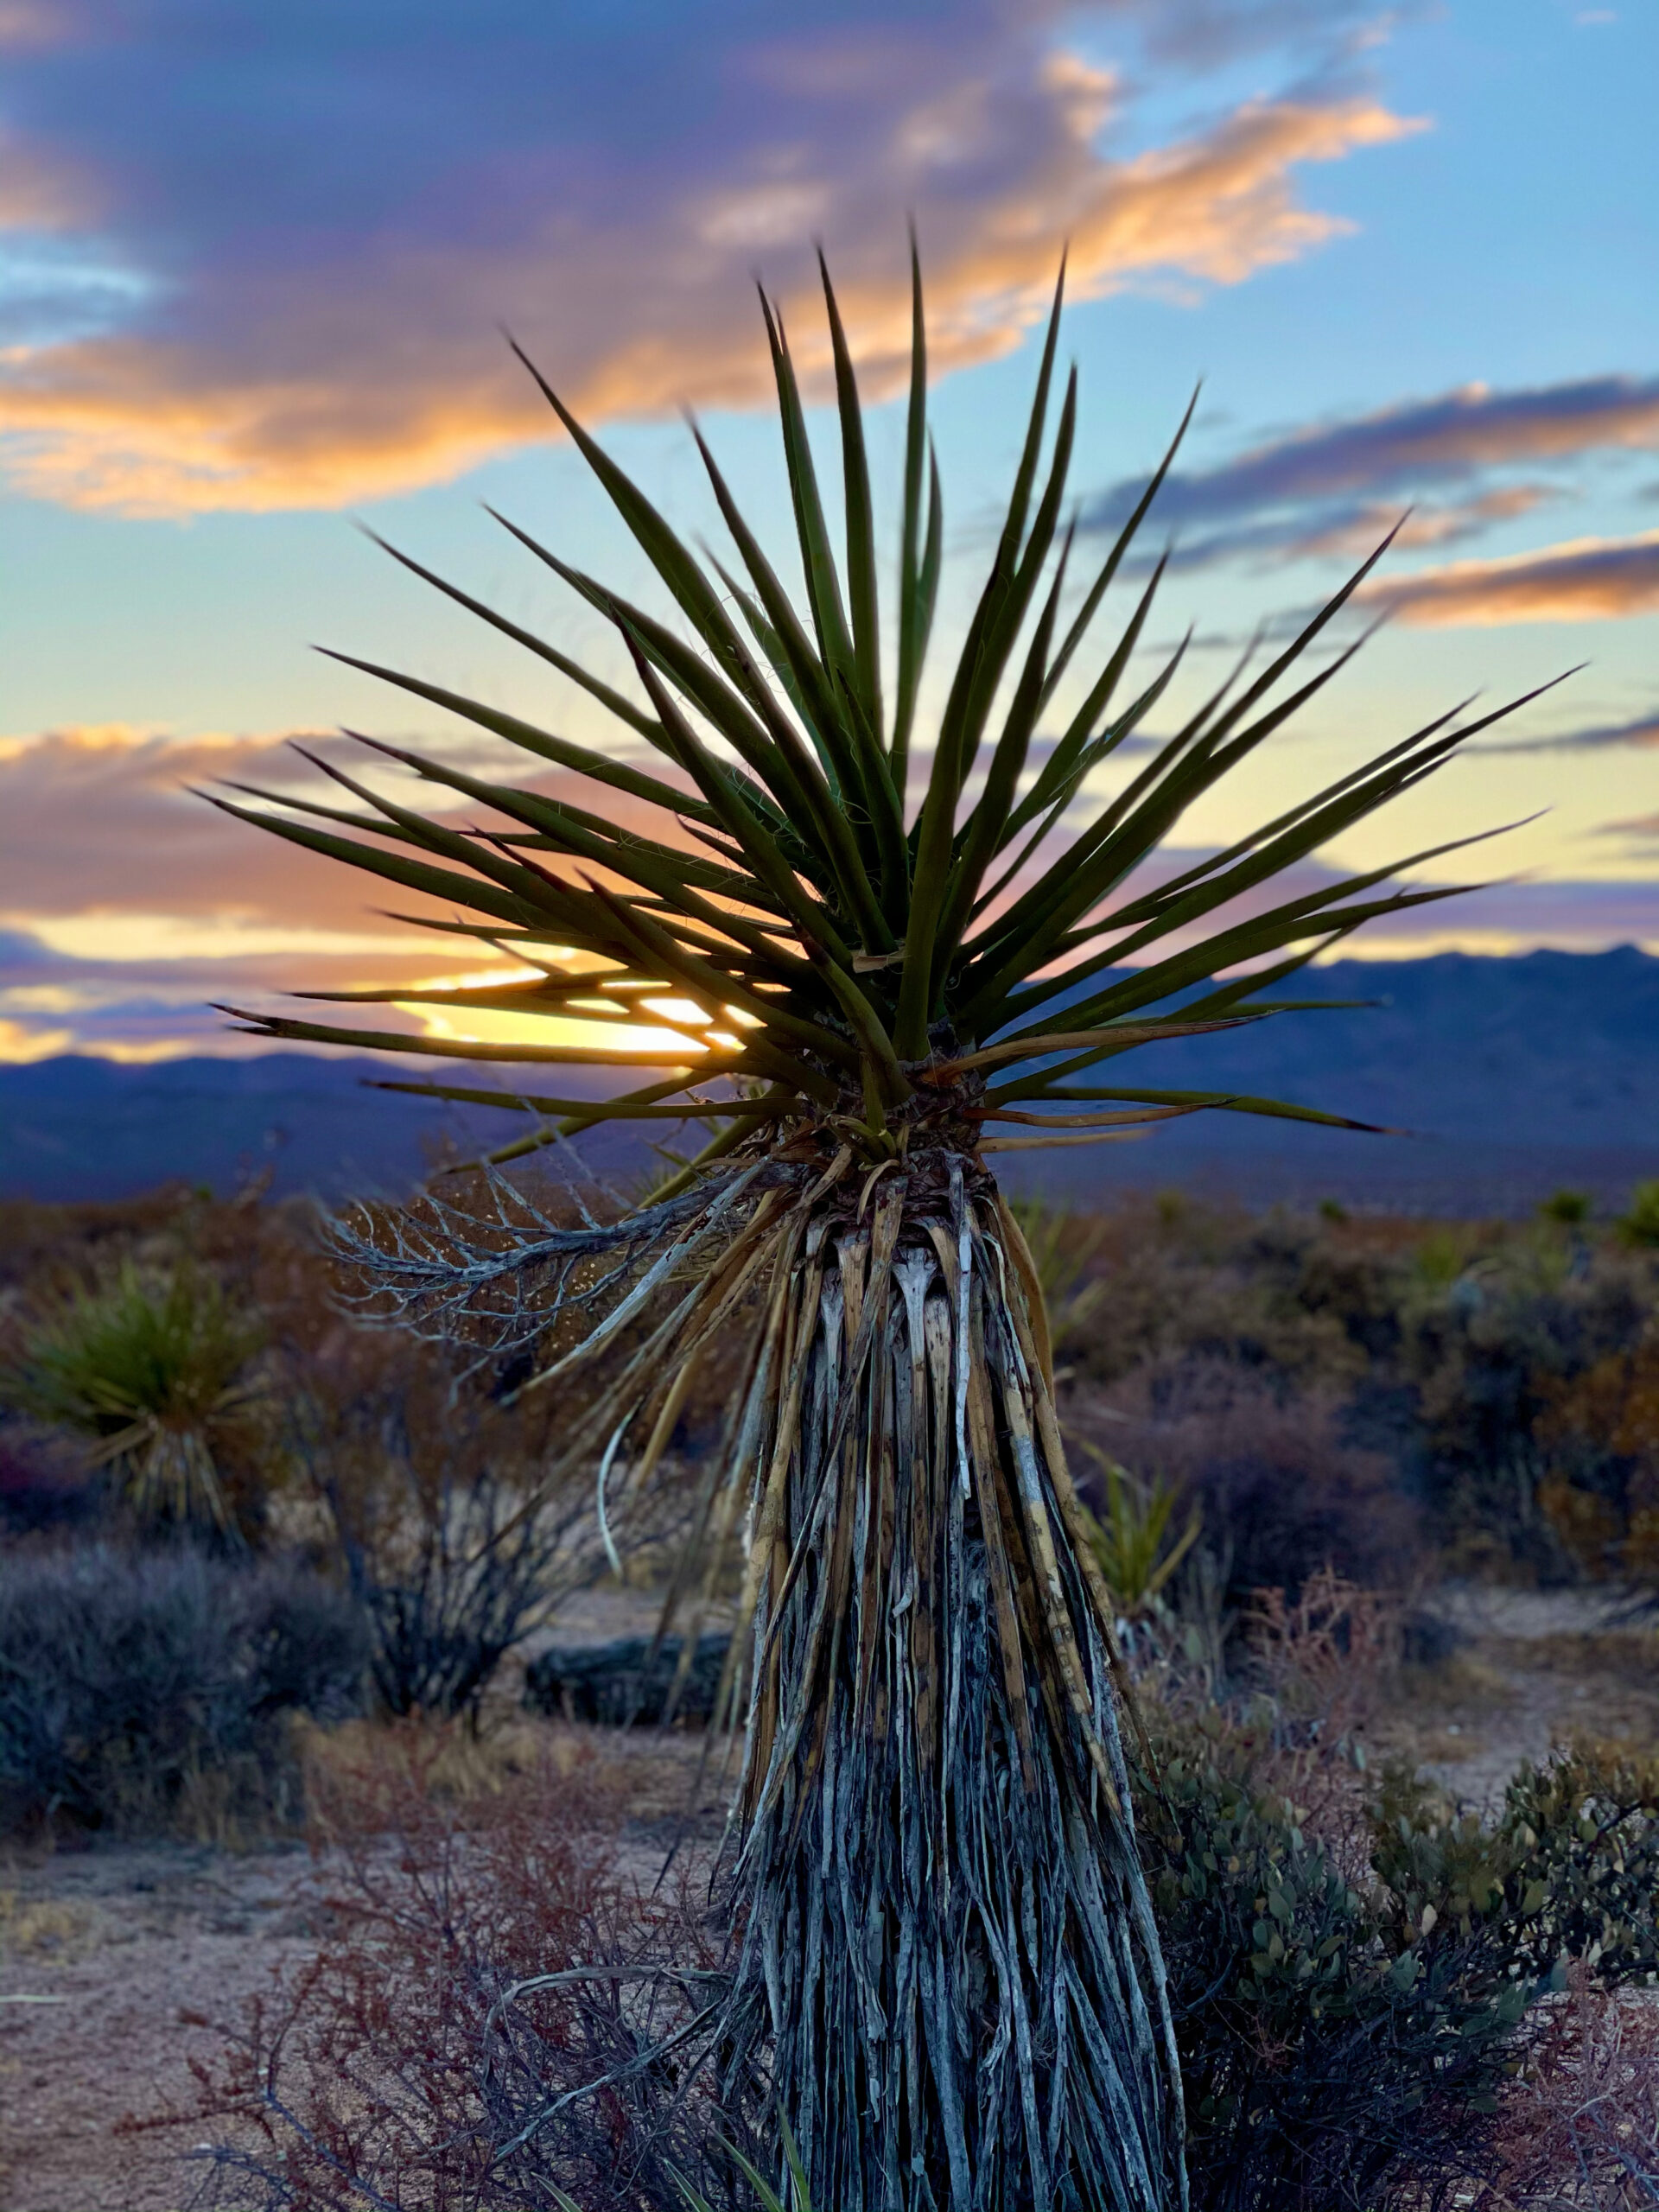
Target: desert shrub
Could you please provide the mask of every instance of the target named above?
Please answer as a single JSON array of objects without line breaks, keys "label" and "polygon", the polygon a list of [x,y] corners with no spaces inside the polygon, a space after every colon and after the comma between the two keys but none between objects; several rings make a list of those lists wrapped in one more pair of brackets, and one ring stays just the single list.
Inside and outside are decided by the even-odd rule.
[{"label": "desert shrub", "polygon": [[105,1273],[121,1258],[175,1236],[181,1223],[199,1217],[204,1207],[204,1194],[175,1183],[125,1200],[55,1204],[22,1198],[0,1198],[0,1293],[38,1284],[43,1276]]},{"label": "desert shrub", "polygon": [[1293,1598],[1278,1586],[1258,1590],[1243,1621],[1254,1676],[1272,1701],[1282,1745],[1306,1744],[1336,1754],[1359,1740],[1386,1696],[1396,1685],[1403,1643],[1402,1608],[1393,1597],[1355,1585],[1325,1567],[1308,1576]]},{"label": "desert shrub", "polygon": [[1165,1746],[1160,1799],[1141,1822],[1168,1968],[1187,2098],[1192,2200],[1212,2212],[1325,2212],[1374,2206],[1380,2184],[1410,2148],[1420,2172],[1449,2160],[1466,2123],[1468,2100],[1490,2094],[1527,1999],[1519,1984],[1469,1974],[1465,1946],[1400,1947],[1379,1901],[1344,1875],[1330,1849],[1306,1834],[1291,1801],[1259,1783],[1234,1746],[1198,1740]]},{"label": "desert shrub", "polygon": [[[524,1513],[525,1493],[487,1468],[460,1480],[446,1472],[429,1485],[404,1462],[378,1501],[390,1513],[365,1540],[360,1522],[341,1522],[341,1539],[353,1592],[364,1607],[372,1637],[372,1675],[379,1702],[392,1715],[426,1711],[453,1714],[474,1708],[508,1652],[545,1618],[556,1599],[550,1574],[559,1553],[559,1537],[536,1512]],[[407,1509],[400,1520],[394,1519],[398,1487]]]},{"label": "desert shrub", "polygon": [[[1269,1713],[1230,1721],[1213,1709],[1196,1721],[1160,1723],[1158,1785],[1143,1784],[1140,1823],[1169,1967],[1188,2101],[1193,2201],[1215,2212],[1304,2212],[1455,2202],[1452,2192],[1497,2170],[1501,2152],[1490,2120],[1545,2011],[1573,1957],[1605,1983],[1650,1976],[1659,1958],[1659,1771],[1580,1755],[1521,1770],[1496,1821],[1451,1817],[1427,1791],[1392,1776],[1368,1821],[1356,1827],[1356,1791],[1327,1792],[1319,1825],[1283,1785],[1297,1777]],[[1355,1864],[1356,1837],[1369,1842],[1370,1867]]]},{"label": "desert shrub", "polygon": [[[581,1384],[504,1403],[509,1377],[466,1375],[442,1351],[396,1332],[350,1326],[341,1315],[341,1281],[302,1205],[264,1203],[252,1187],[228,1203],[180,1190],[117,1208],[10,1209],[23,1259],[0,1320],[0,1398],[30,1408],[33,1423],[0,1426],[0,1512],[14,1528],[61,1521],[57,1492],[30,1469],[64,1458],[51,1437],[109,1468],[108,1489],[200,1541],[211,1536],[302,1551],[356,1598],[372,1635],[374,1688],[387,1711],[459,1710],[475,1705],[506,1654],[565,1593],[605,1565],[594,1535],[592,1463],[562,1464],[560,1441],[579,1409]],[[709,1361],[710,1404],[687,1402],[687,1429],[715,1423],[724,1354]],[[13,1473],[16,1439],[29,1461]]]},{"label": "desert shrub", "polygon": [[1630,1245],[1647,1249],[1659,1248],[1659,1180],[1649,1180],[1637,1185],[1633,1192],[1629,1209],[1617,1225],[1623,1238]]},{"label": "desert shrub", "polygon": [[59,1554],[16,1554],[0,1561],[0,1813],[9,1827],[41,1821],[124,1833],[243,1815],[291,1817],[297,1809],[287,1721],[297,1711],[333,1718],[354,1707],[365,1656],[360,1625],[349,1603],[310,1573],[275,1562],[251,1567],[184,1549],[136,1554],[96,1544]]},{"label": "desert shrub", "polygon": [[1478,2212],[1632,2212],[1659,2206],[1659,2015],[1651,2005],[1624,2002],[1580,1965],[1569,1970],[1566,1993],[1544,2012],[1519,2079],[1503,2098],[1495,2132],[1495,2171]]},{"label": "desert shrub", "polygon": [[369,1626],[372,1683],[385,1711],[457,1713],[475,1707],[507,1653],[599,1567],[590,1463],[561,1468],[556,1448],[559,1408],[534,1402],[523,1410],[499,1405],[480,1378],[462,1376],[434,1348],[387,1334],[339,1328],[292,1365],[286,1443],[302,1490],[321,1509],[326,1548],[338,1558]]},{"label": "desert shrub", "polygon": [[1084,1446],[1096,1463],[1095,1491],[1103,1493],[1100,1516],[1083,1507],[1083,1526],[1102,1576],[1120,1611],[1132,1618],[1160,1605],[1160,1596],[1201,1534],[1202,1516],[1196,1504],[1190,1507],[1181,1523],[1175,1521],[1180,1492],[1160,1474],[1143,1483],[1086,1438]]},{"label": "desert shrub", "polygon": [[1122,1206],[1096,1224],[1077,1222],[1067,1230],[1072,1250],[1088,1242],[1090,1275],[1104,1291],[1072,1348],[1078,1366],[1093,1382],[1109,1384],[1141,1369],[1192,1359],[1231,1364],[1297,1383],[1351,1383],[1363,1370],[1363,1357],[1350,1338],[1340,1313],[1306,1294],[1305,1278],[1318,1241],[1311,1230],[1279,1216],[1256,1220],[1184,1202],[1178,1194],[1167,1194],[1149,1211],[1141,1205]]},{"label": "desert shrub", "polygon": [[[1629,1356],[1641,1344],[1656,1303],[1653,1258],[1637,1238],[1594,1231],[1574,1214],[1571,1193],[1531,1224],[1433,1224],[1380,1217],[1250,1216],[1192,1203],[1166,1208],[1138,1198],[1066,1230],[1071,1251],[1089,1253],[1084,1286],[1104,1288],[1070,1357],[1079,1377],[1135,1414],[1148,1396],[1211,1392],[1217,1374],[1253,1381],[1282,1410],[1306,1402],[1326,1414],[1334,1444],[1380,1455],[1389,1485],[1418,1506],[1427,1535],[1452,1546],[1462,1567],[1493,1566],[1559,1580],[1587,1571],[1629,1573],[1659,1548],[1659,1497],[1630,1496],[1631,1460],[1590,1423],[1544,1438],[1539,1427],[1599,1364]],[[1125,1437],[1102,1440],[1134,1467]]]},{"label": "desert shrub", "polygon": [[1406,1921],[1421,1924],[1427,1910],[1435,1923],[1477,1929],[1521,1975],[1547,1976],[1562,1958],[1580,1958],[1608,1983],[1652,1979],[1659,1971],[1659,1760],[1580,1748],[1516,1770],[1495,1821],[1440,1815],[1432,1796],[1396,1780],[1379,1807],[1374,1864]]},{"label": "desert shrub", "polygon": [[1615,1574],[1640,1584],[1659,1581],[1659,1338],[1649,1332],[1629,1350],[1611,1353],[1551,1392],[1537,1432],[1549,1461],[1550,1477],[1540,1488],[1540,1501],[1563,1548],[1591,1575]]},{"label": "desert shrub", "polygon": [[85,1437],[93,1465],[107,1468],[141,1519],[198,1524],[227,1535],[235,1528],[234,1478],[257,1454],[263,1433],[263,1395],[252,1365],[264,1333],[258,1316],[232,1302],[213,1276],[185,1260],[159,1274],[146,1273],[127,1257],[103,1281],[77,1284],[43,1298],[23,1330],[17,1356],[0,1371],[0,1402],[29,1418]]},{"label": "desert shrub", "polygon": [[1582,1226],[1590,1220],[1594,1210],[1594,1202],[1591,1193],[1562,1186],[1541,1202],[1538,1209],[1541,1217],[1560,1227],[1571,1228]]},{"label": "desert shrub", "polygon": [[715,2107],[706,2073],[688,2077],[677,2063],[672,2038],[695,2021],[721,1970],[718,1942],[676,1885],[649,1891],[620,1873],[614,1842],[621,1812],[586,1763],[539,1764],[486,1794],[453,1800],[431,1788],[420,1735],[401,1731],[375,1756],[315,1786],[315,1812],[332,1851],[331,1915],[317,1954],[228,2024],[221,2062],[197,2068],[198,2102],[152,2124],[219,2134],[219,2148],[194,2153],[208,2170],[205,2201],[247,2212],[359,2212],[361,2206],[487,2206],[491,2212],[543,2212],[567,2190],[584,2212],[627,2212],[678,2203],[681,2174],[721,2208],[753,2201],[721,2142],[755,2146],[740,2111]]},{"label": "desert shrub", "polygon": [[[1260,1586],[1296,1587],[1327,1564],[1355,1581],[1387,1584],[1396,1580],[1413,1556],[1415,1537],[1414,1516],[1387,1458],[1347,1440],[1343,1399],[1325,1390],[1284,1391],[1260,1374],[1224,1361],[1192,1360],[1147,1370],[1112,1395],[1118,1418],[1106,1433],[1107,1447],[1144,1482],[1160,1478],[1198,1509],[1209,1546],[1227,1558],[1229,1601],[1242,1605]],[[1079,1408],[1076,1425],[1086,1433],[1087,1411]]]},{"label": "desert shrub", "polygon": [[1586,1440],[1573,1448],[1564,1433],[1547,1445],[1544,1427],[1586,1374],[1640,1341],[1651,1307],[1652,1287],[1641,1267],[1611,1254],[1584,1267],[1558,1236],[1522,1237],[1464,1268],[1449,1281],[1407,1308],[1397,1369],[1412,1397],[1412,1432],[1404,1443],[1405,1474],[1446,1535],[1497,1543],[1539,1574],[1558,1580],[1573,1573],[1573,1561],[1540,1497],[1551,1477],[1614,1498],[1623,1491],[1617,1454]]}]

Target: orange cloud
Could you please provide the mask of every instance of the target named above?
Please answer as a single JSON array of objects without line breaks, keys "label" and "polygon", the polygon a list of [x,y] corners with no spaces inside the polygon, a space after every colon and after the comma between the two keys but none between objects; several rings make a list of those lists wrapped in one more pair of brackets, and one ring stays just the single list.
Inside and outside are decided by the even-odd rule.
[{"label": "orange cloud", "polygon": [[[0,360],[0,422],[21,487],[70,504],[148,512],[336,505],[442,480],[550,430],[547,413],[492,334],[504,319],[591,418],[759,401],[766,378],[749,278],[759,257],[795,317],[809,374],[825,372],[805,240],[827,238],[869,391],[891,390],[908,354],[907,280],[894,210],[917,210],[928,263],[936,366],[944,372],[1009,350],[1042,310],[1067,241],[1074,296],[1159,280],[1228,284],[1308,251],[1347,226],[1299,203],[1294,173],[1421,129],[1366,98],[1328,92],[1245,104],[1200,134],[1123,159],[1105,150],[1130,101],[1123,81],[1050,43],[1046,8],[1025,16],[979,0],[942,0],[906,23],[870,19],[832,35],[802,31],[685,58],[685,72],[711,69],[709,116],[688,96],[652,136],[611,67],[536,117],[471,111],[448,54],[413,48],[397,63],[433,110],[441,155],[394,143],[386,91],[350,50],[330,79],[327,123],[262,113],[256,86],[238,117],[268,159],[187,109],[159,51],[133,60],[177,143],[159,146],[156,124],[87,109],[75,134],[40,125],[18,160],[34,205],[80,206],[101,179],[115,217],[124,190],[170,238],[164,289],[101,328],[11,349]],[[217,113],[198,53],[181,47],[175,62],[201,111]],[[335,119],[357,103],[374,125],[356,133]],[[128,242],[134,269],[146,269],[143,225]],[[508,110],[526,98],[518,82],[502,88]],[[65,85],[75,60],[53,54]]]},{"label": "orange cloud", "polygon": [[1503,559],[1456,563],[1367,587],[1359,596],[1369,602],[1396,608],[1402,620],[1416,626],[1487,626],[1528,621],[1580,621],[1612,620],[1659,611],[1659,531],[1623,539],[1585,538]]},{"label": "orange cloud", "polygon": [[[398,980],[444,965],[454,942],[385,918],[379,906],[442,916],[442,906],[351,871],[225,815],[197,796],[194,789],[233,782],[338,800],[342,797],[297,757],[287,736],[166,735],[117,724],[48,732],[30,739],[0,740],[0,933],[20,928],[61,957],[202,976],[202,995],[223,995],[222,986],[206,981],[216,963],[239,963],[267,988],[361,981],[365,972]],[[550,795],[591,798],[591,790],[575,777],[534,773],[532,765],[489,741],[477,749],[460,733],[430,751]],[[377,781],[405,786],[406,776],[336,737],[302,734],[307,748]],[[426,786],[418,804],[441,812],[445,793]],[[476,821],[481,810],[464,800],[465,818]]]}]

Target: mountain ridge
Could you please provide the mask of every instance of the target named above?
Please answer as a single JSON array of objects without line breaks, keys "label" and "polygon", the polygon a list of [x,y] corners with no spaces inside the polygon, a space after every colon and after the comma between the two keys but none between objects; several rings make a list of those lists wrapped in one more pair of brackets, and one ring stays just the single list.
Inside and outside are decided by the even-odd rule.
[{"label": "mountain ridge", "polygon": [[[1503,958],[1451,952],[1409,961],[1346,960],[1305,972],[1294,986],[1300,998],[1366,1002],[1170,1043],[1137,1057],[1137,1077],[1150,1085],[1280,1096],[1385,1125],[1397,1135],[1369,1137],[1230,1114],[1205,1114],[1163,1127],[1135,1143],[1007,1154],[1001,1164],[1016,1186],[1051,1188],[1074,1198],[1131,1185],[1185,1185],[1267,1200],[1320,1198],[1436,1211],[1519,1211],[1561,1183],[1587,1189],[1605,1206],[1619,1203],[1632,1179],[1659,1173],[1659,959],[1629,945],[1596,955],[1543,951]],[[379,1058],[285,1052],[124,1064],[75,1054],[0,1067],[0,1195],[49,1200],[114,1198],[175,1178],[225,1190],[268,1169],[276,1192],[312,1188],[327,1197],[405,1189],[434,1163],[513,1135],[508,1116],[364,1089],[365,1081],[400,1072]],[[582,1166],[600,1175],[630,1176],[649,1162],[644,1138],[624,1128],[593,1133],[578,1147]],[[503,1090],[529,1079],[522,1068],[494,1072]]]}]

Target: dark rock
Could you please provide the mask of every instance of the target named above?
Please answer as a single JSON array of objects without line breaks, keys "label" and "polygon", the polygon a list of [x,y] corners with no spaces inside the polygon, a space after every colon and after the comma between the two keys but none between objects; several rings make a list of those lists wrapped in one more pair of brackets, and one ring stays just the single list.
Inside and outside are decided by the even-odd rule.
[{"label": "dark rock", "polygon": [[1443,1664],[1472,1640],[1461,1628],[1441,1616],[1420,1607],[1408,1611],[1402,1623],[1402,1656],[1408,1664],[1429,1668]]},{"label": "dark rock", "polygon": [[[649,1638],[622,1638],[603,1645],[550,1648],[531,1662],[525,1672],[525,1703],[550,1714],[612,1726],[661,1726],[683,1645],[681,1637],[665,1637],[653,1656]],[[728,1632],[713,1632],[700,1636],[675,1708],[675,1719],[703,1725],[709,1721],[731,1639]]]}]

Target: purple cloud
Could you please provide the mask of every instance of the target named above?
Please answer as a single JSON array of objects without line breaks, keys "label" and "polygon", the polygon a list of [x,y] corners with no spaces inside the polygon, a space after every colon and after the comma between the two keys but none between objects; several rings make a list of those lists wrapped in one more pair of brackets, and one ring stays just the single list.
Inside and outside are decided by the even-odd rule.
[{"label": "purple cloud", "polygon": [[[155,511],[334,504],[434,480],[550,430],[547,416],[493,334],[506,320],[582,408],[597,416],[758,399],[766,368],[748,284],[759,264],[790,302],[810,288],[806,240],[826,237],[871,391],[892,385],[907,342],[900,210],[917,210],[931,273],[936,361],[944,370],[1007,350],[1041,310],[1064,240],[1079,295],[1173,272],[1223,284],[1308,251],[1343,226],[1298,206],[1293,172],[1413,129],[1328,69],[1308,71],[1310,41],[1332,62],[1363,12],[1343,0],[1096,0],[1080,10],[984,0],[832,0],[803,16],[741,0],[550,10],[518,0],[368,0],[344,10],[274,0],[251,12],[190,0],[136,0],[117,10],[65,0],[51,11],[6,10],[8,136],[0,165],[0,235],[41,271],[0,372],[0,416],[17,480],[42,495]],[[1120,154],[1134,79],[1084,62],[1065,41],[1084,20],[1138,54],[1194,67],[1278,40],[1294,93],[1249,101],[1178,142]]]},{"label": "purple cloud", "polygon": [[[1508,392],[1474,385],[1431,400],[1403,403],[1369,415],[1303,429],[1256,447],[1213,470],[1169,477],[1160,496],[1160,513],[1166,526],[1198,530],[1178,550],[1178,562],[1189,567],[1242,556],[1270,554],[1282,559],[1323,556],[1363,556],[1397,521],[1408,502],[1449,489],[1459,491],[1490,472],[1570,463],[1593,451],[1659,449],[1659,379],[1608,376]],[[1560,495],[1558,485],[1526,480],[1416,507],[1397,542],[1403,547],[1453,543]],[[1144,488],[1139,480],[1117,484],[1090,503],[1087,526],[1103,531],[1118,527]]]},{"label": "purple cloud", "polygon": [[1595,751],[1626,747],[1643,748],[1659,747],[1659,712],[1649,712],[1624,722],[1593,725],[1530,739],[1484,745],[1471,749],[1472,753],[1525,753],[1564,751]]}]

